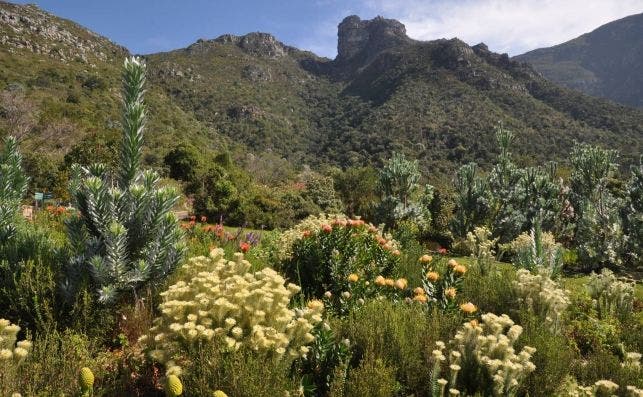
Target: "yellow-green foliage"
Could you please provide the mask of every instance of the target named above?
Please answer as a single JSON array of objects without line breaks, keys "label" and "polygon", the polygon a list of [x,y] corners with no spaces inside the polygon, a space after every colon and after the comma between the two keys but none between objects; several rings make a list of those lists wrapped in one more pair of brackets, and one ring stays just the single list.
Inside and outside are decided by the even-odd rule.
[{"label": "yellow-green foliage", "polygon": [[590,296],[595,302],[599,316],[603,318],[607,316],[614,315],[625,317],[632,313],[634,298],[634,283],[626,280],[619,280],[609,269],[603,269],[600,274],[592,273],[587,285],[587,289]]},{"label": "yellow-green foliage", "polygon": [[[281,234],[274,248],[273,253],[276,260],[282,261],[291,258],[293,246],[297,240],[301,239],[308,233],[316,233],[323,229],[323,225],[331,225],[334,223],[340,223],[345,225],[351,220],[344,215],[338,214],[321,214],[317,216],[311,215],[290,229]],[[391,250],[396,250],[400,248],[398,243],[394,240],[390,234],[384,234],[378,228],[377,235],[387,240]],[[374,228],[374,226],[369,224],[368,228]]]},{"label": "yellow-green foliage", "polygon": [[[481,370],[483,375],[482,379],[489,380],[491,384],[464,385],[469,389],[476,388],[468,392],[490,390],[494,396],[512,396],[516,394],[526,377],[535,370],[535,365],[530,361],[535,349],[527,345],[517,354],[513,346],[522,333],[522,327],[516,324],[505,314],[498,316],[492,313],[487,313],[482,316],[482,322],[473,321],[465,323],[450,342],[453,350],[460,353],[461,367],[471,371]],[[465,374],[461,376],[471,379],[472,374]]]},{"label": "yellow-green foliage", "polygon": [[219,339],[231,350],[237,350],[243,345],[255,350],[273,351],[277,358],[285,355],[292,358],[305,356],[309,350],[307,346],[315,337],[309,332],[322,320],[323,302],[311,300],[306,307],[293,309],[289,308],[291,296],[299,291],[299,286],[292,284],[286,284],[284,278],[269,267],[254,273],[248,272],[251,265],[240,253],[235,254],[235,261],[225,260],[223,249],[214,249],[208,257],[201,256],[190,259],[184,266],[186,281],[179,281],[161,294],[163,302],[160,306],[161,316],[155,319],[149,335],[141,338],[146,345],[152,359],[166,364],[169,374],[180,374],[180,366],[184,344]]},{"label": "yellow-green foliage", "polygon": [[567,291],[559,287],[557,283],[544,274],[533,274],[524,268],[517,271],[517,279],[514,283],[515,290],[521,302],[525,304],[532,311],[541,317],[548,325],[553,332],[557,332],[562,327],[562,321],[565,311],[570,303]]},{"label": "yellow-green foliage", "polygon": [[32,346],[31,342],[26,340],[20,341],[16,343],[17,335],[20,330],[19,326],[12,324],[7,319],[0,319],[0,362],[2,362],[2,369],[10,366],[12,362],[15,365],[20,364],[27,356]]}]

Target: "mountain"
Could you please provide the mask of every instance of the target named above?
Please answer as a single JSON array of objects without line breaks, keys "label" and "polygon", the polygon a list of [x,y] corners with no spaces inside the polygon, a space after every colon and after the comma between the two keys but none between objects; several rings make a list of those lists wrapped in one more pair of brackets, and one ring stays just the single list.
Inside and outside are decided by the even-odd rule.
[{"label": "mountain", "polygon": [[623,18],[604,25],[591,32],[559,45],[547,48],[537,49],[515,57],[516,60],[530,63],[536,70],[552,81],[591,95],[610,99],[620,103],[635,107],[643,108],[643,13]]},{"label": "mountain", "polygon": [[[574,141],[589,142],[620,150],[627,163],[638,156],[643,135],[643,112],[562,88],[548,81],[529,66],[490,51],[483,43],[472,47],[457,39],[426,41],[411,40],[400,22],[379,17],[369,21],[352,15],[340,23],[338,31],[338,56],[332,60],[286,45],[268,33],[250,33],[242,36],[224,35],[214,39],[202,39],[183,49],[144,56],[148,65],[148,101],[150,118],[146,140],[146,164],[161,168],[165,154],[180,142],[190,143],[206,154],[226,149],[243,165],[252,154],[268,153],[287,159],[294,168],[379,164],[395,149],[420,160],[421,167],[433,178],[448,177],[459,164],[475,161],[488,166],[497,154],[493,128],[501,121],[518,135],[514,153],[522,164],[535,164],[550,160],[565,161]],[[119,138],[120,96],[120,64],[129,51],[80,26],[34,7],[0,3],[0,131],[16,130],[16,125],[26,124],[23,142],[31,173],[37,173],[39,184],[56,184],[60,164],[112,159]],[[31,110],[27,122],[17,122],[11,115],[15,104]]]},{"label": "mountain", "polygon": [[554,85],[525,64],[492,52],[482,43],[472,47],[457,39],[422,42],[410,39],[402,22],[379,17],[369,21],[350,15],[338,25],[338,56],[331,60],[287,46],[266,33],[252,33],[240,37],[227,35],[211,40],[200,40],[187,48],[146,56],[152,71],[151,81],[166,92],[184,111],[193,113],[198,120],[256,151],[272,150],[297,163],[351,165],[380,161],[396,149],[419,159],[424,169],[436,174],[448,174],[456,164],[472,161],[488,164],[496,155],[493,131],[499,120],[516,132],[519,141],[514,153],[527,163],[566,159],[574,140],[617,148],[629,159],[639,154],[643,131],[643,112],[587,96]]}]

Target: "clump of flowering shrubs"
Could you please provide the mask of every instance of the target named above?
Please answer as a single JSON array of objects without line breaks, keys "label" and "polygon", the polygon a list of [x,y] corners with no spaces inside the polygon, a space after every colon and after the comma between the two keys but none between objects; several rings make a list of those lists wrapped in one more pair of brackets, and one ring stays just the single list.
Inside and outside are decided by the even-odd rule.
[{"label": "clump of flowering shrubs", "polygon": [[9,395],[13,391],[9,389],[18,375],[17,372],[18,367],[21,365],[31,350],[32,343],[27,340],[17,341],[17,337],[20,327],[5,319],[0,319],[0,395]]},{"label": "clump of flowering shrubs", "polygon": [[412,300],[422,303],[426,303],[430,305],[436,305],[444,310],[450,310],[459,308],[466,314],[472,314],[478,309],[470,302],[458,304],[458,299],[464,275],[468,270],[466,266],[459,263],[454,259],[447,260],[443,256],[436,259],[428,255],[424,255],[419,259],[423,266],[423,283],[422,287],[413,289],[414,296]]},{"label": "clump of flowering shrubs", "polygon": [[[567,383],[564,391],[559,395],[566,397],[611,397],[615,395],[620,388],[618,384],[609,380],[604,379],[596,381],[593,386],[584,386],[580,385],[573,379]],[[640,389],[635,386],[627,386],[623,389],[625,397],[639,397],[643,396],[643,389]]]},{"label": "clump of flowering shrubs", "polygon": [[[301,285],[303,294],[308,297],[324,298],[329,308],[338,312],[345,311],[355,303],[375,294],[376,290],[372,283],[377,276],[389,277],[395,274],[399,261],[400,253],[397,242],[381,233],[379,229],[360,220],[339,216],[331,219],[323,216],[317,218],[309,218],[286,233],[282,240],[283,244],[293,244],[280,253],[287,258],[280,263],[287,278]],[[406,289],[408,282],[400,289]],[[405,284],[400,279],[399,284]]]},{"label": "clump of flowering shrubs", "polygon": [[228,231],[222,223],[213,224],[207,223],[207,217],[201,216],[197,222],[197,217],[193,215],[185,221],[181,223],[181,227],[184,231],[189,243],[189,247],[193,248],[190,253],[199,255],[208,252],[214,248],[222,248],[245,253],[260,243],[261,239],[261,234],[254,232],[246,232],[241,226],[234,231]]},{"label": "clump of flowering shrubs", "polygon": [[604,268],[600,274],[592,273],[588,282],[587,287],[588,292],[595,304],[599,317],[604,318],[608,316],[617,316],[621,318],[625,318],[632,313],[634,300],[634,287],[635,283],[624,279],[620,279],[615,276],[613,272]]},{"label": "clump of flowering shrubs", "polygon": [[316,324],[322,321],[323,302],[316,300],[310,301],[306,307],[290,309],[291,297],[301,289],[293,283],[286,284],[284,278],[271,268],[265,268],[254,273],[250,272],[250,263],[244,259],[241,253],[235,254],[234,260],[226,260],[222,249],[214,249],[207,258],[203,256],[191,258],[183,267],[185,281],[179,281],[161,294],[163,302],[160,306],[161,316],[155,319],[149,334],[141,338],[151,358],[166,365],[167,374],[180,374],[181,361],[187,346],[209,341],[219,341],[232,352],[242,347],[274,353],[275,358],[287,357],[292,358],[305,357],[309,350],[308,346],[315,338],[311,332]]},{"label": "clump of flowering shrubs", "polygon": [[[484,395],[501,396],[514,396],[520,393],[522,384],[530,373],[537,367],[530,361],[535,349],[526,345],[520,352],[516,352],[514,345],[522,333],[522,327],[516,324],[506,315],[498,316],[492,313],[487,313],[482,316],[480,324],[475,320],[465,323],[457,332],[453,340],[448,343],[452,351],[448,354],[450,362],[450,375],[449,388],[463,390],[470,396],[481,391]],[[440,345],[438,350],[433,352],[434,360],[444,363],[446,355],[442,353],[443,349]]]},{"label": "clump of flowering shrubs", "polygon": [[570,300],[567,291],[559,287],[557,283],[544,274],[533,274],[524,268],[517,271],[517,279],[514,283],[514,287],[521,303],[524,303],[528,309],[538,315],[549,327],[552,332],[559,332],[563,325],[563,320],[564,314],[571,301]]}]

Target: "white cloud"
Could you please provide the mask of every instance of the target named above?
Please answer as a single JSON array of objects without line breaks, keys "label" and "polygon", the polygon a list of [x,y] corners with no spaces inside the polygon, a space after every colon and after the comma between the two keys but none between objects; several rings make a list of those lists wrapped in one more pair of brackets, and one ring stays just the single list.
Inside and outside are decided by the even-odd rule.
[{"label": "white cloud", "polygon": [[408,35],[413,38],[423,40],[457,37],[470,44],[485,42],[492,51],[503,52],[515,55],[537,48],[556,45],[593,30],[601,25],[629,15],[643,12],[643,0],[444,0],[361,0],[367,12],[377,12],[385,17],[398,19],[406,25]]}]

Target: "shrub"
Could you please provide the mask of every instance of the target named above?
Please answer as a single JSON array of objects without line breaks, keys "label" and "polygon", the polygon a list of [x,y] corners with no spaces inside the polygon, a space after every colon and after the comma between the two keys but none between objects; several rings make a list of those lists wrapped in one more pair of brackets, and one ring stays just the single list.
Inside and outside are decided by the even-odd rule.
[{"label": "shrub", "polygon": [[270,267],[254,273],[247,273],[251,266],[239,252],[233,261],[226,260],[221,249],[212,250],[209,257],[192,257],[182,268],[183,275],[188,281],[179,281],[160,294],[164,301],[160,306],[161,316],[155,319],[149,335],[141,338],[153,360],[166,364],[169,374],[180,372],[180,365],[185,356],[186,346],[217,340],[233,351],[245,346],[251,349],[272,352],[275,358],[287,357],[294,358],[305,356],[310,349],[306,346],[315,340],[311,332],[315,324],[320,323],[323,304],[319,301],[311,301],[306,308],[289,309],[291,296],[300,291],[299,287],[293,284],[284,285],[285,280]]},{"label": "shrub", "polygon": [[[190,359],[186,361],[185,371],[181,377],[185,397],[216,396],[227,396],[243,397],[300,395],[298,382],[291,377],[291,371],[292,359],[284,359],[276,361],[272,353],[264,351],[256,351],[246,346],[242,346],[238,351],[229,351],[222,345],[215,343],[201,343],[189,345],[184,354]],[[226,394],[214,394],[215,390]]]},{"label": "shrub", "polygon": [[555,277],[559,275],[562,268],[563,258],[563,251],[562,246],[555,241],[553,234],[541,231],[540,223],[538,220],[529,234],[523,233],[511,242],[505,245],[504,248],[513,255],[513,263],[517,267],[544,274],[550,277]]},{"label": "shrub", "polygon": [[[463,281],[464,275],[468,270],[466,266],[460,264],[454,259],[447,260],[443,256],[435,260],[427,254],[418,259],[423,263],[423,274],[424,276],[421,289],[414,290],[415,294],[414,301],[427,302],[429,306],[434,305],[443,310],[452,310],[458,308],[457,303],[460,299],[461,286]],[[421,298],[426,296],[426,300]],[[473,310],[477,310],[474,305]]]},{"label": "shrub", "polygon": [[322,297],[328,292],[326,300],[331,310],[341,312],[347,301],[354,302],[359,296],[363,298],[372,295],[374,287],[371,283],[378,276],[388,276],[394,274],[399,260],[400,253],[396,242],[383,236],[378,229],[359,220],[352,220],[341,217],[329,221],[323,218],[308,219],[283,235],[281,240],[286,244],[293,240],[291,257],[282,262],[281,266],[286,276],[301,285],[303,294],[308,297]]},{"label": "shrub", "polygon": [[498,238],[492,239],[492,234],[490,230],[485,227],[475,227],[473,232],[468,232],[466,242],[469,250],[472,252],[471,255],[475,260],[481,274],[486,274],[490,271],[492,263],[495,259],[495,247],[498,241]]},{"label": "shrub", "polygon": [[566,291],[558,286],[556,282],[552,281],[548,276],[541,274],[531,274],[527,269],[521,269],[517,271],[517,279],[514,283],[514,287],[521,303],[525,304],[527,309],[537,315],[549,328],[554,333],[561,331],[564,326],[564,317],[566,309],[571,302]]},{"label": "shrub", "polygon": [[0,319],[0,361],[1,365],[0,372],[0,390],[3,395],[9,395],[9,393],[17,391],[14,388],[20,376],[19,369],[32,348],[32,343],[26,340],[20,341],[16,343],[18,333],[21,328],[5,319]]},{"label": "shrub", "polygon": [[4,145],[0,157],[0,244],[3,244],[16,234],[15,219],[20,208],[20,201],[27,191],[28,179],[22,169],[22,157],[18,149],[18,142],[13,136],[7,136],[4,140]]},{"label": "shrub", "polygon": [[398,387],[395,377],[395,367],[386,365],[382,359],[378,359],[367,356],[363,359],[358,367],[350,372],[345,397],[360,397],[364,396],[377,397],[393,397],[397,391]]},{"label": "shrub", "polygon": [[178,196],[172,188],[158,188],[159,176],[153,171],[139,171],[142,153],[143,131],[145,124],[145,107],[143,100],[146,66],[137,57],[125,60],[123,76],[124,118],[123,141],[116,188],[111,181],[111,176],[106,167],[99,164],[86,168],[76,165],[72,169],[74,175],[70,187],[74,202],[80,213],[68,221],[70,241],[76,252],[66,269],[65,280],[62,286],[68,296],[73,296],[88,272],[93,287],[102,303],[115,303],[126,293],[133,291],[135,295],[141,288],[162,280],[177,266],[182,257],[183,247],[179,241],[181,236],[175,217],[170,211]]},{"label": "shrub", "polygon": [[463,390],[471,394],[480,392],[495,396],[514,396],[519,394],[528,375],[535,370],[535,366],[530,360],[535,351],[534,347],[526,346],[519,352],[515,352],[514,345],[522,333],[522,327],[516,324],[506,315],[497,316],[491,313],[483,314],[481,323],[474,321],[465,323],[449,343],[453,351],[459,352],[461,360],[459,366],[461,370],[457,382],[459,390]]},{"label": "shrub", "polygon": [[605,318],[611,316],[616,316],[622,319],[625,319],[632,314],[633,310],[635,281],[619,280],[609,269],[603,269],[600,274],[592,273],[587,284],[587,289],[590,296],[595,302],[597,311],[600,318]]},{"label": "shrub", "polygon": [[429,386],[430,367],[428,355],[435,341],[445,338],[452,334],[461,322],[461,317],[446,314],[438,310],[429,310],[419,305],[409,305],[402,302],[391,302],[387,300],[372,300],[349,315],[338,330],[340,336],[349,340],[353,354],[352,366],[357,366],[364,358],[381,359],[386,365],[394,365],[396,369],[395,377],[399,383],[401,395],[425,396]]}]

